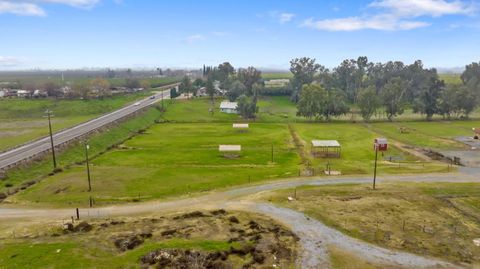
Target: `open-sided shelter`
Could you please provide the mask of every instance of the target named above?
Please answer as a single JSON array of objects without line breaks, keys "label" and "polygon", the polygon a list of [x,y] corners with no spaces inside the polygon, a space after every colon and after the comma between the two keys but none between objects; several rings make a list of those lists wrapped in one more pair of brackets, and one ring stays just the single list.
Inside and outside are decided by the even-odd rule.
[{"label": "open-sided shelter", "polygon": [[314,155],[314,156],[327,158],[329,157],[340,158],[341,154],[341,146],[339,142],[335,140],[312,140],[312,151]]}]

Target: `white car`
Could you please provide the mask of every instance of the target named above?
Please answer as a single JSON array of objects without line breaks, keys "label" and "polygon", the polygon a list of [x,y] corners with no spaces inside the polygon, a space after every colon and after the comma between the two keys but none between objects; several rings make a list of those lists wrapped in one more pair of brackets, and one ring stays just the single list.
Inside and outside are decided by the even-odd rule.
[{"label": "white car", "polygon": [[140,102],[137,102],[132,105],[136,106],[140,105]]}]

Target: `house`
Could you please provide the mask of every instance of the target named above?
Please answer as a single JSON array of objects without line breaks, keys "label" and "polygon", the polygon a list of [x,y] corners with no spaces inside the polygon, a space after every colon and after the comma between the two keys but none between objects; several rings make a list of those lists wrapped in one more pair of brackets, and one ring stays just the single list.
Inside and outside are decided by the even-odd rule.
[{"label": "house", "polygon": [[0,98],[6,97],[4,96],[8,93],[7,89],[0,89]]},{"label": "house", "polygon": [[222,101],[220,105],[220,111],[225,113],[232,114],[237,114],[237,102]]},{"label": "house", "polygon": [[29,97],[31,96],[31,92],[27,90],[18,90],[17,93],[17,97],[19,97],[24,98]]}]

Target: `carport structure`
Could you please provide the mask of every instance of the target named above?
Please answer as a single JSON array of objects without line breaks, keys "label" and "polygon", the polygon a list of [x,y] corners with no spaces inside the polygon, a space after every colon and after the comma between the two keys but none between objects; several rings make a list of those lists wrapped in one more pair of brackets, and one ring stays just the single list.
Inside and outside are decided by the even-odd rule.
[{"label": "carport structure", "polygon": [[341,154],[341,147],[340,143],[336,140],[312,140],[312,152],[315,157],[329,158],[330,157],[336,158],[340,158]]}]

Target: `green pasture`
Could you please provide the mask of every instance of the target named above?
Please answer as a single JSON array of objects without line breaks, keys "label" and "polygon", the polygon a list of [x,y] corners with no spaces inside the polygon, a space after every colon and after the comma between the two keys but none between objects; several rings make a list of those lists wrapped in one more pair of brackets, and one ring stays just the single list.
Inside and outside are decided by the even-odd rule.
[{"label": "green pasture", "polygon": [[[138,136],[126,142],[119,147],[97,158],[92,161],[92,194],[99,203],[124,202],[182,195],[264,180],[289,177],[297,174],[300,161],[291,140],[288,128],[281,124],[251,124],[249,132],[243,133],[233,129],[231,123],[185,124],[158,124],[149,129],[147,133]],[[84,166],[75,166],[63,172],[48,178],[12,198],[18,202],[27,201],[38,203],[51,203],[63,206],[70,204],[85,205],[90,193],[86,192],[87,183]],[[242,145],[242,151],[238,157],[225,156],[217,150],[220,144]],[[273,163],[272,160],[272,144],[273,146]]]},{"label": "green pasture", "polygon": [[[342,123],[321,123],[313,124],[300,123],[291,125],[302,141],[304,155],[307,160],[314,169],[325,170],[329,163],[332,170],[337,170],[342,172],[342,174],[364,174],[373,172],[375,154],[373,148],[373,140],[380,135],[371,131],[360,124]],[[390,145],[389,150],[383,154],[379,154],[379,159],[378,168],[379,172],[396,174],[397,173],[439,172],[447,170],[446,165],[434,163],[424,163],[408,153],[401,151],[394,146]],[[336,140],[342,145],[340,158],[321,158],[313,156],[312,140]],[[392,157],[391,162],[389,157]]]}]

